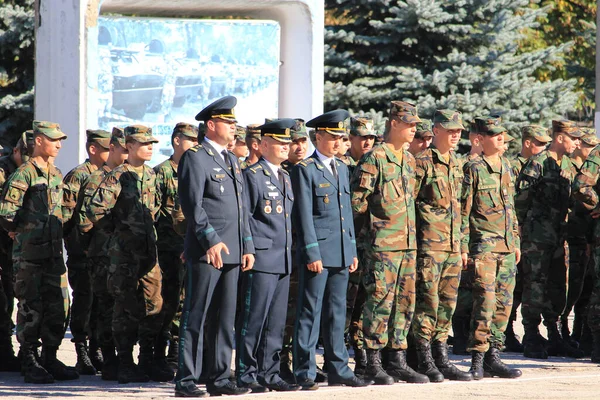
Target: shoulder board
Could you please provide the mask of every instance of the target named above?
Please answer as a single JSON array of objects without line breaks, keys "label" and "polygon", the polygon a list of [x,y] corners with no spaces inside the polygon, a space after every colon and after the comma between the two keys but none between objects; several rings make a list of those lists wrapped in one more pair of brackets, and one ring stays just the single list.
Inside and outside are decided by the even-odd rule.
[{"label": "shoulder board", "polygon": [[315,159],[313,158],[308,158],[299,162],[298,165],[300,165],[304,167],[308,166],[309,164],[313,164],[315,161]]},{"label": "shoulder board", "polygon": [[203,148],[202,143],[201,145],[200,143],[196,145],[189,149],[189,151],[195,152],[199,151],[197,150]]},{"label": "shoulder board", "polygon": [[248,169],[254,173],[256,174],[258,171],[258,170],[262,169],[262,166],[260,165],[256,165],[250,168],[246,168]]}]

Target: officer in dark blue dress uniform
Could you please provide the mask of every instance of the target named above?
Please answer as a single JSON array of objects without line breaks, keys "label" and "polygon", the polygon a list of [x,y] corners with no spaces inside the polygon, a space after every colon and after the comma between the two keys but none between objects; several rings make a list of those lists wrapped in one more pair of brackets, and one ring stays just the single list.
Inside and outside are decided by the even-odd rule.
[{"label": "officer in dark blue dress uniform", "polygon": [[295,197],[294,212],[294,221],[298,239],[297,248],[300,258],[300,269],[297,317],[294,342],[294,372],[297,382],[305,390],[313,390],[318,388],[314,381],[316,374],[315,352],[321,323],[321,330],[325,350],[329,385],[365,386],[371,383],[356,377],[348,366],[348,354],[344,341],[346,298],[349,273],[355,271],[357,266],[355,235],[351,208],[348,170],[345,164],[334,156],[341,145],[341,139],[346,131],[344,120],[350,116],[346,110],[334,110],[311,120],[305,125],[316,129],[316,150],[312,156],[298,163],[292,170],[291,179]]},{"label": "officer in dark blue dress uniform", "polygon": [[[227,144],[233,140],[236,130],[234,110],[237,101],[235,97],[227,96],[205,107],[195,118],[204,122],[206,133],[202,142],[184,153],[178,167],[180,204],[187,222],[184,250],[187,269],[186,294],[180,326],[180,356],[175,391],[176,397],[203,397],[208,394],[196,386],[202,372],[203,357],[207,357],[205,365],[209,368],[207,388],[211,395],[235,395],[249,392],[248,388],[239,388],[229,380],[232,353],[238,279],[240,268],[244,271],[252,268],[254,261],[254,249],[247,218],[244,212],[243,199],[244,185],[240,167],[235,156],[226,150]],[[204,338],[208,341],[208,354],[203,352]]]},{"label": "officer in dark blue dress uniform", "polygon": [[246,191],[244,198],[249,217],[249,223],[255,249],[255,263],[253,269],[242,274],[242,309],[237,327],[236,358],[238,386],[251,388],[253,392],[262,392],[268,389],[279,391],[299,390],[301,386],[288,384],[279,375],[280,366],[279,362],[286,317],[290,275],[292,269],[291,250],[292,240],[291,225],[293,193],[288,173],[281,168],[281,163],[287,159],[288,146],[291,141],[290,129],[296,122],[292,119],[280,119],[261,125],[261,159],[243,171]]}]

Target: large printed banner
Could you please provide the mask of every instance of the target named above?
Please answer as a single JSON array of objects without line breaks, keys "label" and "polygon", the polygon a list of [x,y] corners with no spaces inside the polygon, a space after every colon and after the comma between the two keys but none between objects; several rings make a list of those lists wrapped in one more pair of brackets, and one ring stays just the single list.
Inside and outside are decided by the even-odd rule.
[{"label": "large printed banner", "polygon": [[114,127],[138,123],[150,126],[160,142],[155,148],[151,165],[159,163],[171,154],[170,136],[173,126],[178,122],[196,123],[194,116],[205,106],[223,95],[235,95],[238,99],[236,113],[240,124],[263,123],[265,117],[276,117],[278,109],[280,26],[277,22],[250,20],[198,20],[115,17],[99,17],[97,51],[88,52],[88,127],[110,130]]}]

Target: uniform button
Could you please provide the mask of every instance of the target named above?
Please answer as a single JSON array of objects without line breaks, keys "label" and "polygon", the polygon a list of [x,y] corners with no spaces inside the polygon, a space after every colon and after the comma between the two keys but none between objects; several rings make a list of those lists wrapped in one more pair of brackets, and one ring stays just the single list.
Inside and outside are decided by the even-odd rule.
[{"label": "uniform button", "polygon": [[345,229],[343,229],[342,231],[344,234],[345,230]]},{"label": "uniform button", "polygon": [[290,214],[286,213],[286,217],[289,217],[289,215]]},{"label": "uniform button", "polygon": [[344,221],[344,218],[342,216],[341,220]]},{"label": "uniform button", "polygon": [[288,233],[291,231],[288,229],[287,232]]},{"label": "uniform button", "polygon": [[340,208],[343,208],[343,205],[340,205]]}]

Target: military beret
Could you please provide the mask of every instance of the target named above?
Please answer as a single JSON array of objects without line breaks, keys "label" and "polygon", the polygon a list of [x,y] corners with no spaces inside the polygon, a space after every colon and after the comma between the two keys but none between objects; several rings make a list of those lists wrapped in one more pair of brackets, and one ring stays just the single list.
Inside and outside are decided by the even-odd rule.
[{"label": "military beret", "polygon": [[41,121],[35,120],[32,125],[34,134],[41,134],[51,139],[57,139],[61,140],[67,138],[67,135],[61,131],[59,124],[57,123],[46,121]]},{"label": "military beret", "polygon": [[350,120],[350,134],[357,136],[362,136],[366,137],[371,136],[375,137],[376,135],[373,124],[373,120],[371,118],[361,117],[352,117]]},{"label": "military beret", "polygon": [[198,138],[198,128],[195,126],[188,123],[182,122],[178,122],[175,126],[172,133],[173,135],[178,134],[179,134],[192,138]]},{"label": "military beret", "polygon": [[462,115],[460,112],[454,110],[443,109],[439,110],[436,110],[434,114],[433,123],[437,123],[441,125],[445,129],[453,130],[454,129],[459,129],[463,130],[466,128],[463,126]]},{"label": "military beret", "polygon": [[422,120],[418,117],[418,111],[417,106],[407,102],[401,101],[392,101],[390,107],[389,116],[397,116],[401,120],[406,123],[417,123]]},{"label": "military beret", "polygon": [[109,147],[111,135],[108,131],[102,130],[95,130],[87,129],[86,132],[86,139],[88,143],[94,142],[106,149],[110,148]]},{"label": "military beret", "polygon": [[596,135],[596,130],[592,128],[580,128],[580,131],[582,131],[583,135],[581,138],[582,142],[589,146],[594,146],[599,145],[600,141]]},{"label": "military beret", "polygon": [[254,138],[260,140],[261,138],[260,128],[261,124],[248,124],[246,128],[246,137]]},{"label": "military beret", "polygon": [[304,120],[296,117],[295,121],[295,125],[291,128],[291,132],[292,140],[304,139],[308,139],[308,134],[306,129],[306,125]]},{"label": "military beret", "polygon": [[291,133],[291,129],[296,123],[295,119],[287,118],[281,119],[276,119],[266,123],[259,127],[262,137],[271,137],[276,140],[283,143],[290,143],[292,140]]},{"label": "military beret", "polygon": [[427,119],[423,119],[417,124],[416,129],[415,138],[420,139],[424,139],[427,137],[433,137],[434,135],[432,129],[432,125],[433,127],[432,121]]},{"label": "military beret", "polygon": [[578,128],[574,121],[566,120],[552,120],[552,129],[553,133],[564,133],[572,137],[576,138],[580,138],[583,134]]},{"label": "military beret", "polygon": [[341,109],[330,111],[312,119],[306,123],[307,127],[315,128],[316,131],[323,131],[332,134],[332,135],[343,136],[347,134],[344,121],[350,116],[348,111]]},{"label": "military beret", "polygon": [[545,143],[551,142],[552,140],[551,136],[548,133],[548,129],[538,125],[527,125],[521,128],[522,138],[524,139],[531,138],[535,139],[540,142]]},{"label": "military beret", "polygon": [[131,125],[124,128],[124,132],[126,141],[132,140],[143,143],[158,143],[158,139],[152,136],[152,129],[149,127],[141,125]]},{"label": "military beret", "polygon": [[235,118],[234,108],[237,103],[237,98],[233,96],[226,96],[219,99],[207,106],[196,115],[195,118],[198,121],[202,121],[206,122],[211,119],[216,118],[225,120],[231,122],[237,122]]},{"label": "military beret", "polygon": [[117,143],[123,147],[125,147],[125,136],[123,128],[117,127],[113,127],[112,131],[111,136],[110,142],[113,144]]},{"label": "military beret", "polygon": [[484,135],[493,136],[497,134],[502,133],[507,131],[507,129],[501,125],[501,119],[496,117],[476,117],[470,131]]}]

